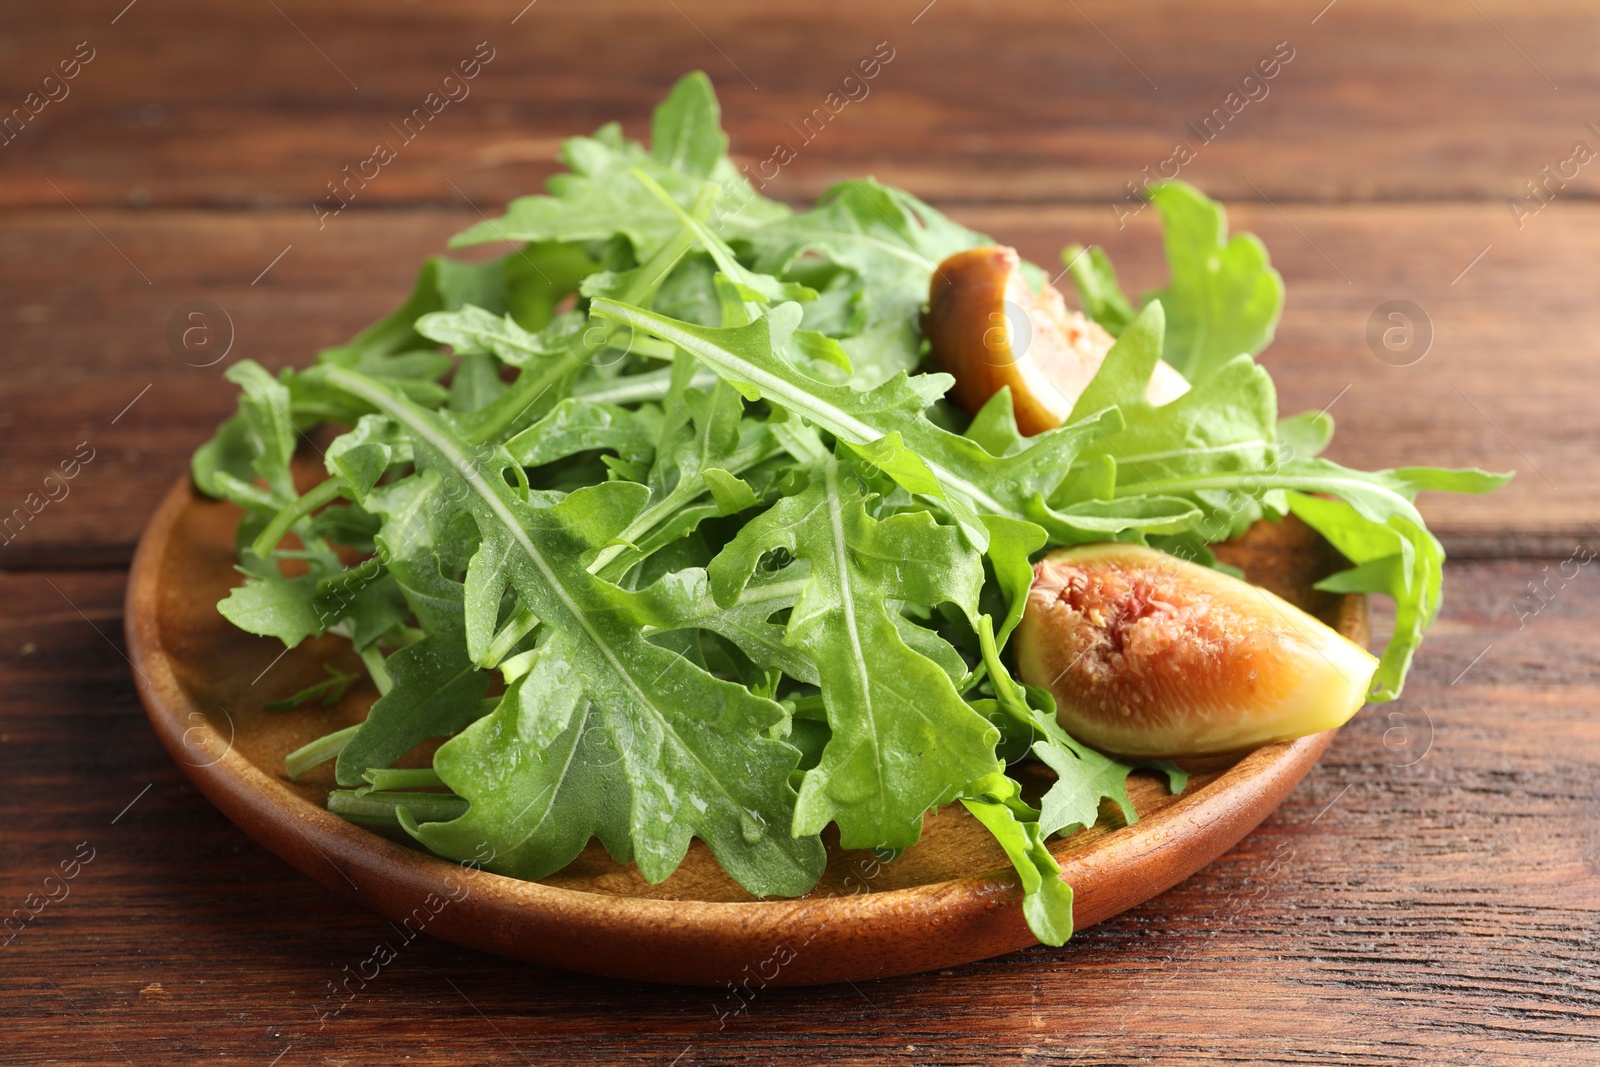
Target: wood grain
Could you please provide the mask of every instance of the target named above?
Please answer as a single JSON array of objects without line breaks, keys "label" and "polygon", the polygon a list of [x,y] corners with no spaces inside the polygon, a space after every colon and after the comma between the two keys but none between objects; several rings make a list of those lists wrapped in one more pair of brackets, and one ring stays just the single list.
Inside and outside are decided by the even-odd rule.
[{"label": "wood grain", "polygon": [[546,972],[420,937],[320,1030],[318,1014],[340,1006],[327,987],[399,934],[383,920],[326,892],[249,841],[188,785],[147,728],[121,657],[89,624],[116,638],[123,574],[44,572],[0,578],[7,613],[0,639],[0,810],[7,860],[0,870],[0,901],[16,908],[82,840],[97,850],[70,889],[0,951],[0,1010],[7,1016],[7,1062],[178,1062],[283,1062],[582,1062],[657,1065],[815,1062],[912,1064],[1214,1062],[1450,1065],[1580,1063],[1600,1058],[1600,987],[1590,965],[1600,896],[1600,729],[1592,715],[1600,666],[1600,610],[1592,564],[1518,630],[1517,601],[1544,564],[1507,561],[1450,564],[1445,612],[1420,659],[1404,705],[1368,709],[1342,731],[1316,771],[1258,831],[1196,878],[1056,950],[1038,949],[926,976],[806,990],[758,989],[742,1011],[729,991],[666,989]]},{"label": "wood grain", "polygon": [[[474,217],[462,211],[346,215],[319,234],[312,222],[295,214],[101,212],[98,222],[115,249],[74,213],[11,213],[0,226],[0,290],[10,293],[8,344],[0,356],[0,422],[12,462],[0,468],[0,513],[8,513],[84,440],[96,451],[66,499],[50,504],[0,554],[8,566],[125,566],[139,531],[165,488],[234,404],[235,389],[219,375],[232,360],[254,358],[271,367],[307,364],[317,348],[342,341],[404,298],[417,265]],[[1278,384],[1283,412],[1329,408],[1341,426],[1330,456],[1363,469],[1427,462],[1517,471],[1518,478],[1491,498],[1434,496],[1422,508],[1450,550],[1471,555],[1566,554],[1600,522],[1600,467],[1591,462],[1596,440],[1591,398],[1600,387],[1591,339],[1600,334],[1600,306],[1578,295],[1600,236],[1600,205],[1558,204],[1520,233],[1491,205],[1289,205],[1286,215],[1257,201],[1229,205],[1234,228],[1260,234],[1285,277],[1289,299],[1277,340],[1264,357]],[[954,208],[959,218],[1047,265],[1073,240],[1106,246],[1134,292],[1164,284],[1159,234],[1152,210],[1119,229],[1109,216],[1093,208]],[[1368,323],[1381,303],[1413,300],[1431,321],[1432,349],[1409,367],[1382,362],[1367,344]],[[166,331],[175,308],[208,299],[232,322],[233,348],[220,364],[170,345]],[[286,246],[293,246],[259,282],[251,283]],[[1486,245],[1493,245],[1464,277],[1456,278]],[[153,281],[147,286],[117,248]]]},{"label": "wood grain", "polygon": [[[464,100],[448,106],[357,199],[367,204],[498,202],[531,189],[548,173],[556,140],[617,119],[638,135],[665,87],[688,68],[703,67],[716,79],[738,153],[753,165],[784,140],[800,153],[776,184],[779,196],[805,200],[841,178],[870,172],[932,198],[1019,202],[1112,201],[1187,140],[1198,157],[1184,170],[1216,196],[1329,199],[1506,198],[1563,158],[1600,110],[1593,52],[1600,38],[1590,6],[1575,0],[1526,5],[1510,0],[1400,5],[1374,0],[1244,0],[1208,5],[1202,13],[1177,0],[1150,3],[948,0],[820,0],[790,8],[693,0],[579,3],[574,0],[477,0],[445,6],[362,0],[326,6],[300,0],[220,8],[195,0],[136,6],[111,26],[107,4],[79,0],[39,9],[17,4],[0,18],[5,46],[0,102],[12,108],[82,39],[98,50],[62,102],[48,105],[4,153],[0,201],[11,205],[154,206],[290,207],[301,213],[392,130],[480,40],[497,51]],[[807,144],[793,129],[882,41],[895,58]],[[1207,143],[1193,131],[1281,41],[1294,58]],[[1593,194],[1599,186],[1591,168],[1562,195]]]},{"label": "wood grain", "polygon": [[[0,116],[86,39],[97,58],[0,153],[0,452],[0,509],[11,509],[84,440],[95,460],[0,555],[0,914],[23,903],[87,839],[97,858],[0,953],[6,1062],[502,1063],[507,1061],[675,1064],[1390,1063],[1473,1066],[1600,1061],[1600,992],[1592,968],[1600,858],[1595,567],[1560,567],[1600,519],[1594,463],[1596,176],[1588,165],[1520,225],[1507,204],[1600,122],[1593,7],[1577,1],[1395,4],[1369,0],[1116,4],[1106,0],[821,0],[796,7],[653,0],[478,0],[433,4],[72,0],[0,10]],[[190,450],[233,403],[218,371],[182,365],[163,335],[176,305],[207,298],[234,316],[237,355],[296,364],[388,308],[447,234],[543,181],[560,138],[617,118],[636,136],[670,80],[697,65],[716,78],[739,160],[755,164],[880,40],[896,58],[782,173],[769,191],[795,202],[862,171],[905,185],[1045,262],[1070,238],[1107,244],[1135,289],[1160,281],[1148,211],[1118,231],[1112,203],[1280,40],[1296,57],[1181,173],[1230,203],[1236,226],[1261,232],[1290,285],[1281,338],[1268,357],[1288,410],[1328,404],[1343,423],[1335,455],[1358,465],[1427,461],[1517,468],[1519,480],[1488,501],[1424,501],[1454,554],[1504,557],[1449,566],[1446,606],[1401,705],[1363,712],[1283,809],[1207,872],[1056,951],[1036,950],[938,975],[807,991],[765,990],[718,1028],[736,1000],[550,974],[420,938],[338,1017],[327,987],[396,933],[251,845],[184,782],[139,715],[117,640],[125,563],[141,525]],[[483,39],[497,59],[351,207],[319,233],[310,202]],[[1372,310],[1392,298],[1420,303],[1437,329],[1428,357],[1408,368],[1380,364],[1364,340]]]}]

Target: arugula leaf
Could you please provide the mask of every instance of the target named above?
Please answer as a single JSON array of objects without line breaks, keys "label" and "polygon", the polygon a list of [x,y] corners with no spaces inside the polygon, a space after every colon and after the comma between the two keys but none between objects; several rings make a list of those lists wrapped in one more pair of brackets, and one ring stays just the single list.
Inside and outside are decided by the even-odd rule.
[{"label": "arugula leaf", "polygon": [[249,481],[258,476],[268,485],[269,500],[279,506],[297,497],[289,467],[299,436],[290,415],[290,390],[253,360],[244,359],[228,367],[223,377],[241,387],[238,413],[223,424],[213,438],[197,450],[191,465],[196,485],[209,496],[227,498],[248,510],[278,510],[256,493],[250,492]]},{"label": "arugula leaf", "polygon": [[[1214,501],[1202,494],[1186,492],[1177,480],[1210,473],[1268,469],[1277,462],[1275,389],[1267,372],[1247,356],[1236,357],[1211,371],[1182,396],[1158,408],[1149,404],[1144,387],[1162,353],[1163,307],[1159,300],[1146,306],[1126,328],[1074,409],[1073,416],[1114,404],[1127,420],[1124,429],[1086,446],[1075,464],[1075,474],[1098,463],[1115,472],[1112,497],[1188,496],[1198,509],[1193,517],[1215,510]],[[1201,526],[1211,541],[1225,539],[1259,516],[1259,511],[1232,516],[1217,529]],[[1080,480],[1066,483],[1052,502],[1062,507],[1081,494],[1101,491]],[[1146,524],[1145,532],[1180,532],[1176,530],[1155,530]],[[1149,489],[1153,482],[1164,482],[1160,490]]]},{"label": "arugula leaf", "polygon": [[854,274],[852,287],[862,315],[847,335],[871,338],[870,344],[881,350],[873,361],[892,363],[894,370],[911,370],[917,362],[920,334],[903,328],[914,320],[928,295],[930,280],[939,262],[953,253],[993,242],[986,236],[962,227],[911,195],[868,178],[845,181],[826,191],[813,209],[758,229],[749,236],[755,271],[790,278],[808,257],[819,257]]},{"label": "arugula leaf", "polygon": [[289,579],[276,575],[252,576],[217,604],[221,614],[236,626],[248,632],[277,638],[288,648],[295,647],[307,637],[322,634],[325,622],[314,604],[318,582],[311,574]]},{"label": "arugula leaf", "polygon": [[[437,380],[453,366],[452,361],[437,351],[437,343],[417,331],[418,320],[431,313],[454,311],[469,305],[508,315],[532,329],[546,325],[555,302],[572,289],[594,265],[571,245],[553,244],[526,248],[515,254],[482,263],[472,264],[431,256],[420,270],[411,294],[401,306],[344,344],[320,350],[318,363],[342,366],[390,384],[418,403],[432,408],[445,400],[447,393]],[[323,387],[318,376],[302,374],[289,379],[294,415],[303,421],[354,422],[365,410],[344,394]]]},{"label": "arugula leaf", "polygon": [[709,79],[703,72],[696,71],[682,78],[673,88],[666,99],[655,111],[652,122],[651,155],[663,165],[692,177],[709,178],[718,162],[726,156],[729,140],[720,125],[720,108]]},{"label": "arugula leaf", "polygon": [[962,798],[963,806],[990,830],[1017,872],[1024,892],[1023,912],[1031,932],[1044,944],[1058,946],[1066,942],[1073,933],[1073,891],[1061,877],[1061,868],[1044,843],[1045,834],[1037,820],[1038,814],[1021,801],[1019,784],[1001,774],[992,774],[973,784],[968,795]]},{"label": "arugula leaf", "polygon": [[[1046,690],[1022,686],[1016,682],[1000,659],[989,618],[980,619],[978,630],[983,658],[1000,709],[1034,736],[1031,753],[1055,771],[1058,777],[1042,799],[1041,811],[1037,819],[1042,838],[1072,827],[1094,825],[1102,798],[1109,798],[1119,807],[1126,824],[1137,822],[1137,813],[1126,790],[1126,780],[1136,765],[1110,758],[1072,739],[1056,722],[1054,700]],[[1187,777],[1174,767],[1169,770],[1169,785],[1175,793],[1183,790]]]},{"label": "arugula leaf", "polygon": [[[622,863],[634,859],[630,813],[634,806],[633,786],[612,738],[627,731],[628,723],[602,705],[584,700],[561,730],[544,746],[530,746],[518,731],[518,716],[512,713],[527,687],[546,681],[550,670],[519,684],[502,699],[499,709],[442,747],[434,765],[447,782],[470,775],[479,781],[466,813],[449,821],[421,821],[407,808],[398,812],[401,825],[422,843],[441,855],[464,860],[493,851],[494,859],[486,864],[492,871],[535,880],[561,869],[574,859],[591,838],[597,838],[613,857]],[[480,754],[487,761],[475,769],[469,762]]]},{"label": "arugula leaf", "polygon": [[[1296,466],[1295,491],[1288,494],[1288,506],[1293,513],[1319,532],[1356,566],[1319,582],[1317,588],[1337,592],[1377,593],[1390,596],[1397,606],[1393,632],[1380,661],[1369,699],[1386,702],[1397,697],[1424,630],[1438,614],[1442,593],[1444,552],[1410,504],[1418,492],[1428,489],[1483,493],[1502,485],[1512,476],[1481,471],[1410,468],[1370,473],[1351,471],[1323,460],[1313,460]],[[1317,491],[1338,495],[1338,501],[1307,494]]]},{"label": "arugula leaf", "polygon": [[1006,612],[1002,619],[997,641],[1002,646],[1021,619],[1034,575],[1031,559],[1034,553],[1044,547],[1047,539],[1047,532],[1035,523],[999,516],[984,516],[983,521],[990,535],[986,555],[992,565],[996,581],[1005,599]]},{"label": "arugula leaf", "polygon": [[1211,371],[1240,354],[1254,356],[1271,341],[1281,312],[1284,294],[1281,276],[1271,267],[1265,247],[1253,234],[1240,234],[1228,239],[1225,213],[1221,206],[1184,182],[1162,182],[1151,188],[1150,197],[1161,216],[1171,280],[1167,288],[1146,296],[1145,302],[1158,298],[1168,310],[1166,361],[1195,383]]},{"label": "arugula leaf", "polygon": [[[526,792],[533,765],[512,756],[514,741],[551,741],[569,726],[580,704],[595,705],[601,728],[615,746],[632,793],[628,818],[635,861],[645,878],[658,882],[676,869],[693,835],[703,838],[729,874],[756,895],[804,893],[819,875],[824,853],[817,837],[790,837],[795,795],[786,778],[798,761],[798,751],[767,734],[784,719],[782,708],[739,685],[714,678],[680,655],[649,643],[631,621],[627,593],[584,571],[583,561],[636,511],[644,490],[628,483],[605,483],[572,494],[555,506],[533,507],[501,475],[515,463],[501,450],[474,450],[433,415],[354,373],[334,368],[328,380],[378,408],[412,433],[418,468],[434,472],[460,494],[461,505],[476,521],[483,543],[468,568],[467,586],[508,587],[542,622],[538,661],[565,660],[561,688],[523,685],[516,702],[502,700],[495,712],[444,744],[434,760],[442,779],[474,806],[461,819],[493,844],[511,845],[548,814],[559,787],[514,820],[495,809],[508,790]],[[616,804],[629,800],[615,793],[588,815],[595,832],[617,816]]]},{"label": "arugula leaf", "polygon": [[345,344],[321,350],[319,360],[349,367],[368,361],[373,356],[388,357],[429,347],[427,339],[416,331],[415,322],[426,314],[471,305],[504,310],[507,305],[504,260],[498,259],[479,264],[470,264],[436,256],[428,258],[420,269],[411,294],[400,307],[361,332]]},{"label": "arugula leaf", "polygon": [[[1222,206],[1180,180],[1153,184],[1148,195],[1161,216],[1165,249],[1171,277],[1167,288],[1144,294],[1141,306],[1160,301],[1166,309],[1166,361],[1195,383],[1239,355],[1255,356],[1271,342],[1282,310],[1284,291],[1281,276],[1271,266],[1265,247],[1252,233],[1228,237],[1226,216]],[[1062,251],[1085,313],[1117,337],[1133,319],[1134,309],[1120,289],[1111,261],[1102,250],[1071,246]]]},{"label": "arugula leaf", "polygon": [[430,313],[417,321],[417,329],[434,340],[451,345],[462,356],[490,356],[521,370],[514,384],[482,408],[461,414],[457,421],[471,440],[483,441],[520,428],[524,419],[539,417],[554,404],[559,393],[553,392],[579,372],[592,351],[580,341],[578,316],[562,316],[537,333],[526,331],[509,316],[497,316],[471,304],[456,311]]},{"label": "arugula leaf", "polygon": [[681,80],[657,111],[652,126],[653,149],[624,140],[616,123],[604,125],[590,138],[571,138],[562,146],[561,159],[572,171],[549,179],[549,195],[525,197],[512,201],[503,217],[478,223],[452,238],[452,247],[502,241],[604,241],[618,235],[626,239],[641,263],[679,232],[677,216],[634,179],[632,172],[641,168],[684,204],[694,201],[704,180],[714,181],[718,192],[713,216],[722,230],[739,235],[789,214],[783,206],[759,196],[726,157],[726,136],[721,132],[719,105],[704,74],[697,72]]},{"label": "arugula leaf", "polygon": [[1084,313],[1104,328],[1114,337],[1118,337],[1136,314],[1120,286],[1113,265],[1104,250],[1098,247],[1086,248],[1080,245],[1070,245],[1062,251],[1061,257],[1078,291]]},{"label": "arugula leaf", "polygon": [[711,581],[704,568],[687,568],[666,575],[635,593],[634,603],[644,624],[647,637],[687,629],[706,630],[728,639],[758,665],[810,685],[820,685],[820,675],[811,658],[785,641],[785,627],[771,621],[774,615],[793,608],[806,585],[806,566],[802,563],[748,582],[731,605],[720,604],[713,595]]},{"label": "arugula leaf", "polygon": [[1280,455],[1287,459],[1308,459],[1317,457],[1330,444],[1334,431],[1334,420],[1325,412],[1304,412],[1280,419],[1277,426],[1277,437]]},{"label": "arugula leaf", "polygon": [[506,448],[513,458],[524,467],[540,466],[584,451],[608,450],[631,462],[648,463],[654,455],[658,429],[641,413],[615,405],[569,396],[557,402],[540,420],[506,441]]},{"label": "arugula leaf", "polygon": [[416,560],[395,560],[390,563],[410,604],[429,631],[424,637],[389,656],[382,665],[392,685],[370,708],[366,719],[339,754],[335,772],[339,785],[358,786],[368,770],[386,768],[426,739],[451,736],[477,717],[479,704],[487,689],[488,678],[468,654],[461,607],[464,601],[463,585],[442,575],[437,556]]},{"label": "arugula leaf", "polygon": [[[707,391],[692,387],[694,362],[684,357],[675,364],[674,385],[662,399],[666,412],[654,449],[655,461],[644,481],[652,491],[652,501],[617,535],[617,543],[602,552],[591,567],[596,573],[619,574],[660,547],[690,533],[706,518],[730,514],[754,505],[754,492],[736,476],[779,454],[783,448],[764,421],[744,418],[743,404],[736,390],[720,379]],[[697,505],[708,493],[713,499]]]},{"label": "arugula leaf", "polygon": [[324,669],[330,677],[320,682],[314,683],[281,700],[267,702],[262,705],[263,710],[288,710],[317,700],[323,708],[330,708],[341,700],[352,682],[358,679],[359,675],[341,670],[330,664],[324,664]]},{"label": "arugula leaf", "polygon": [[785,643],[805,653],[817,672],[832,734],[818,766],[805,774],[795,815],[795,833],[811,834],[836,821],[843,848],[906,847],[918,840],[925,811],[954,799],[966,782],[999,769],[994,754],[998,731],[966,705],[943,668],[906,644],[887,605],[892,600],[930,606],[950,601],[972,616],[983,577],[981,562],[954,527],[938,526],[927,512],[900,514],[878,522],[866,512],[869,493],[850,467],[829,459],[808,473],[808,487],[749,521],[707,569],[717,601],[725,607],[734,605],[763,555],[779,547],[809,565],[809,575],[788,622]]}]

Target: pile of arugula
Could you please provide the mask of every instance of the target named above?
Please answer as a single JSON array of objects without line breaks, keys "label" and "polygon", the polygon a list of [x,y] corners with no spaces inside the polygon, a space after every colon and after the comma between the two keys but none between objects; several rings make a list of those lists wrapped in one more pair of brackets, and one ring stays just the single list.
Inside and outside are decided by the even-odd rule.
[{"label": "pile of arugula", "polygon": [[[654,883],[671,874],[696,836],[751,894],[795,896],[813,889],[825,862],[820,833],[834,823],[842,847],[900,851],[917,841],[926,811],[958,800],[990,829],[1018,870],[1030,929],[1050,945],[1071,935],[1071,893],[1044,842],[1094,822],[1103,798],[1134,818],[1124,782],[1134,766],[1087,749],[1057,727],[1049,694],[1014,682],[1003,654],[1031,581],[1030,560],[1053,544],[1139,540],[1214,564],[1206,545],[1292,512],[1323,533],[1355,564],[1323,588],[1389,594],[1399,607],[1373,699],[1392,699],[1439,600],[1442,553],[1412,503],[1420,489],[1484,492],[1501,476],[1413,467],[1366,474],[1315,458],[1333,431],[1325,414],[1278,419],[1272,381],[1252,357],[1272,338],[1283,284],[1253,236],[1227,237],[1221,208],[1181,183],[1157,188],[1172,283],[1134,307],[1099,250],[1065,252],[1085,309],[1119,340],[1066,426],[1025,439],[1003,391],[971,420],[943,400],[950,378],[917,370],[925,352],[917,321],[935,264],[955,251],[989,242],[907,194],[867,179],[843,182],[802,213],[757,195],[730,162],[710,81],[693,73],[656,110],[648,150],[610,125],[564,146],[568,172],[452,243],[514,242],[515,251],[484,263],[429,259],[405,305],[301,372],[234,364],[240,409],[193,458],[196,485],[243,508],[237,539],[243,581],[219,607],[236,626],[295,645],[311,635],[338,633],[353,642],[381,695],[362,724],[324,737],[289,757],[289,773],[337,758],[331,809],[361,822],[397,824],[446,858],[493,855],[492,870],[534,880],[564,867],[592,838]],[[290,473],[298,438],[319,422],[349,428],[326,449],[327,480],[300,494]],[[1162,355],[1194,384],[1187,396],[1158,409],[1144,402],[1144,384]],[[1058,776],[1035,810],[1005,768],[1030,757]],[[432,738],[447,738],[428,769],[393,769],[400,757]],[[338,699],[351,677],[337,673],[291,700]]]}]

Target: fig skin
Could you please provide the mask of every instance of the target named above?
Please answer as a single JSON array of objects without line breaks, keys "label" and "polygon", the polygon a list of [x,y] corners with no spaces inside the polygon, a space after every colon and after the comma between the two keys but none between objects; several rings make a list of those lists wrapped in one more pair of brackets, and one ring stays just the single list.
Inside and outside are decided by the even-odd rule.
[{"label": "fig skin", "polygon": [[1363,706],[1378,659],[1325,624],[1268,591],[1219,572],[1140,545],[1104,544],[1057,549],[1035,564],[1035,578],[1013,642],[1019,675],[1026,683],[1048,689],[1056,699],[1058,724],[1078,739],[1109,752],[1144,758],[1172,758],[1230,753],[1340,727]]},{"label": "fig skin", "polygon": [[[1018,430],[1027,436],[1062,425],[1115,342],[1108,332],[1077,310],[1068,309],[1060,292],[1046,282],[1038,295],[1030,292],[1020,270],[1018,254],[1011,247],[993,246],[966,250],[946,258],[935,271],[930,284],[929,307],[921,323],[938,367],[957,379],[949,398],[972,415],[1000,388],[1010,386]],[[1190,386],[1180,373],[1164,362],[1158,362],[1147,388],[1148,400],[1158,406],[1181,396]]]}]

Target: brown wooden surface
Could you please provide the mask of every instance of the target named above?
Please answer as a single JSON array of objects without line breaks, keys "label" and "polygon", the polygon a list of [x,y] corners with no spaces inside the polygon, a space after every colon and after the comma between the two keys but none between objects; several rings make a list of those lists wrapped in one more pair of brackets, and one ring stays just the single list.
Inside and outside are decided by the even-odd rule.
[{"label": "brown wooden surface", "polygon": [[[1195,167],[1215,196],[1299,199],[1506,197],[1568,150],[1592,117],[1600,28],[1583,0],[1440,2],[1339,1],[1313,24],[1328,0],[1230,0],[1199,12],[1183,0],[1122,5],[1109,0],[936,0],[819,0],[792,6],[706,0],[539,0],[512,24],[528,0],[473,0],[449,4],[353,0],[331,5],[289,0],[219,7],[204,0],[143,0],[114,24],[115,0],[65,0],[47,5],[14,5],[0,19],[6,37],[5,100],[18,100],[82,39],[97,50],[67,99],[48,107],[6,156],[1,203],[59,207],[53,182],[81,205],[290,207],[300,212],[344,166],[364,157],[481,40],[496,51],[466,100],[448,107],[361,196],[371,203],[461,205],[461,194],[497,204],[548,174],[558,139],[615,119],[639,125],[671,80],[693,65],[716,79],[739,156],[759,159],[882,41],[895,51],[869,92],[784,170],[785,195],[810,197],[832,182],[868,171],[939,200],[1051,202],[1067,197],[1102,201],[1156,162],[1282,40],[1295,57],[1209,146]],[[1600,176],[1587,172],[1573,188],[1600,189]]]},{"label": "brown wooden surface", "polygon": [[[0,11],[0,108],[11,108],[83,39],[97,57],[0,155],[0,502],[9,510],[83,440],[97,451],[71,489],[0,554],[0,912],[21,906],[84,840],[96,857],[0,954],[0,1060],[8,1063],[616,1063],[1404,1063],[1469,1065],[1600,1062],[1600,989],[1594,970],[1600,871],[1595,565],[1551,579],[1578,543],[1600,543],[1594,352],[1600,173],[1592,163],[1519,229],[1506,202],[1600,123],[1593,6],[1574,2],[1079,3],[862,0],[784,6],[676,0],[329,4],[95,0]],[[1496,498],[1424,502],[1453,552],[1445,608],[1401,705],[1367,709],[1265,826],[1199,876],[1058,950],[1036,949],[941,974],[814,990],[766,991],[719,1029],[733,999],[544,972],[425,938],[412,942],[352,1004],[318,1028],[334,982],[395,931],[269,856],[218,815],[168,760],[139,712],[120,647],[123,571],[139,528],[188,453],[232,402],[216,368],[188,368],[169,350],[163,327],[182,301],[211,299],[235,320],[235,356],[301,363],[399,299],[421,254],[546,176],[557,139],[619,117],[633,134],[674,75],[701,65],[717,79],[739,157],[752,162],[881,40],[897,49],[868,96],[802,149],[773,191],[797,201],[862,170],[899,182],[1045,263],[1069,239],[1107,244],[1133,288],[1160,281],[1149,211],[1119,232],[1110,203],[1282,39],[1296,57],[1182,174],[1227,200],[1235,225],[1263,235],[1290,288],[1280,339],[1267,356],[1288,410],[1333,404],[1342,429],[1333,454],[1354,464],[1475,463],[1520,473]],[[351,208],[319,232],[309,203],[483,39],[497,58]],[[1434,348],[1413,367],[1384,366],[1363,340],[1369,314],[1388,299],[1415,300],[1434,321]]]}]

